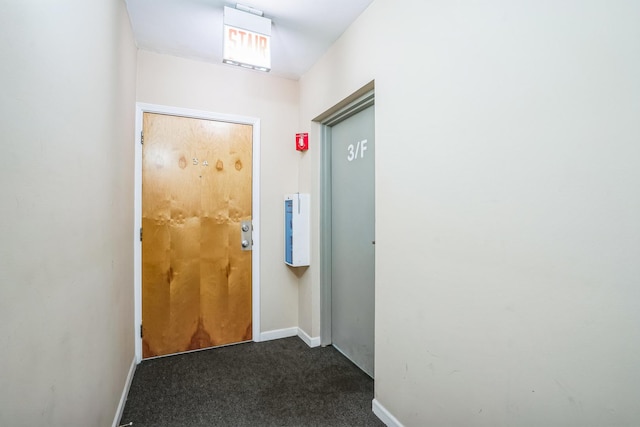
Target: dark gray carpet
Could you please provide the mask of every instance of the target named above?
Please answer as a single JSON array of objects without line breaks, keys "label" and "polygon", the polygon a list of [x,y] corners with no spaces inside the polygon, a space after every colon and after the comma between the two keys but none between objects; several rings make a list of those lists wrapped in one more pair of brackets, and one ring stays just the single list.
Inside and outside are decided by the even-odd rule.
[{"label": "dark gray carpet", "polygon": [[137,367],[120,424],[133,423],[133,427],[224,426],[385,426],[372,412],[373,380],[332,347],[310,348],[297,337],[259,343],[248,343],[144,361]]}]

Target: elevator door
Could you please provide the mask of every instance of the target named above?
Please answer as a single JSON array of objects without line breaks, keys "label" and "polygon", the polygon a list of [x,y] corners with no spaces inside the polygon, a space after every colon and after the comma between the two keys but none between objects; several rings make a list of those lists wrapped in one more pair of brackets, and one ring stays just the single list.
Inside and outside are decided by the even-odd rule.
[{"label": "elevator door", "polygon": [[374,106],[370,106],[333,126],[331,130],[331,250],[331,312],[331,329],[332,345],[340,351],[370,376],[374,376],[374,246],[375,242],[374,169]]}]

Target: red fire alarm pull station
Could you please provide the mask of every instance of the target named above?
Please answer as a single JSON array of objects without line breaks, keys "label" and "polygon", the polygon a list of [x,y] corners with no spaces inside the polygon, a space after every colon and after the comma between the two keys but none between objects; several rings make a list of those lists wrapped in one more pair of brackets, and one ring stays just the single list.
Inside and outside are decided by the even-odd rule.
[{"label": "red fire alarm pull station", "polygon": [[308,133],[297,133],[296,136],[296,150],[299,151],[304,151],[308,150]]}]

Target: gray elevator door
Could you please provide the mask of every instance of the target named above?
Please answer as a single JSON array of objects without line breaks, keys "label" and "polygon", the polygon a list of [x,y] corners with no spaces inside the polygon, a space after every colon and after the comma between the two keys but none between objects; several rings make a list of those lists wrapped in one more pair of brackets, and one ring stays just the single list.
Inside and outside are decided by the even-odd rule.
[{"label": "gray elevator door", "polygon": [[374,219],[374,106],[371,106],[335,125],[331,129],[331,189],[332,223],[331,322],[332,345],[340,351],[370,376],[374,377]]}]

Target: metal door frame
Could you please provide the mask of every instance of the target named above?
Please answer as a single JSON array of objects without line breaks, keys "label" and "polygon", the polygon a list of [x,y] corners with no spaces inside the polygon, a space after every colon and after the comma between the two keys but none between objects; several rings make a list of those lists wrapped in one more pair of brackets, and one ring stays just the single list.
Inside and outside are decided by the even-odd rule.
[{"label": "metal door frame", "polygon": [[320,190],[320,322],[320,332],[321,346],[326,346],[332,344],[332,298],[332,249],[332,194],[331,155],[332,151],[331,136],[331,127],[364,110],[373,105],[375,100],[374,83],[371,82],[338,105],[315,119],[321,126]]},{"label": "metal door frame", "polygon": [[142,320],[142,264],[141,243],[139,234],[142,220],[142,145],[143,113],[154,113],[191,118],[252,125],[253,129],[252,142],[252,217],[253,233],[252,268],[252,341],[260,341],[260,271],[259,267],[260,251],[260,127],[260,118],[224,114],[162,105],[142,103],[136,103],[135,144],[134,231],[134,327],[136,364],[142,361],[142,339],[140,335],[140,331]]}]

